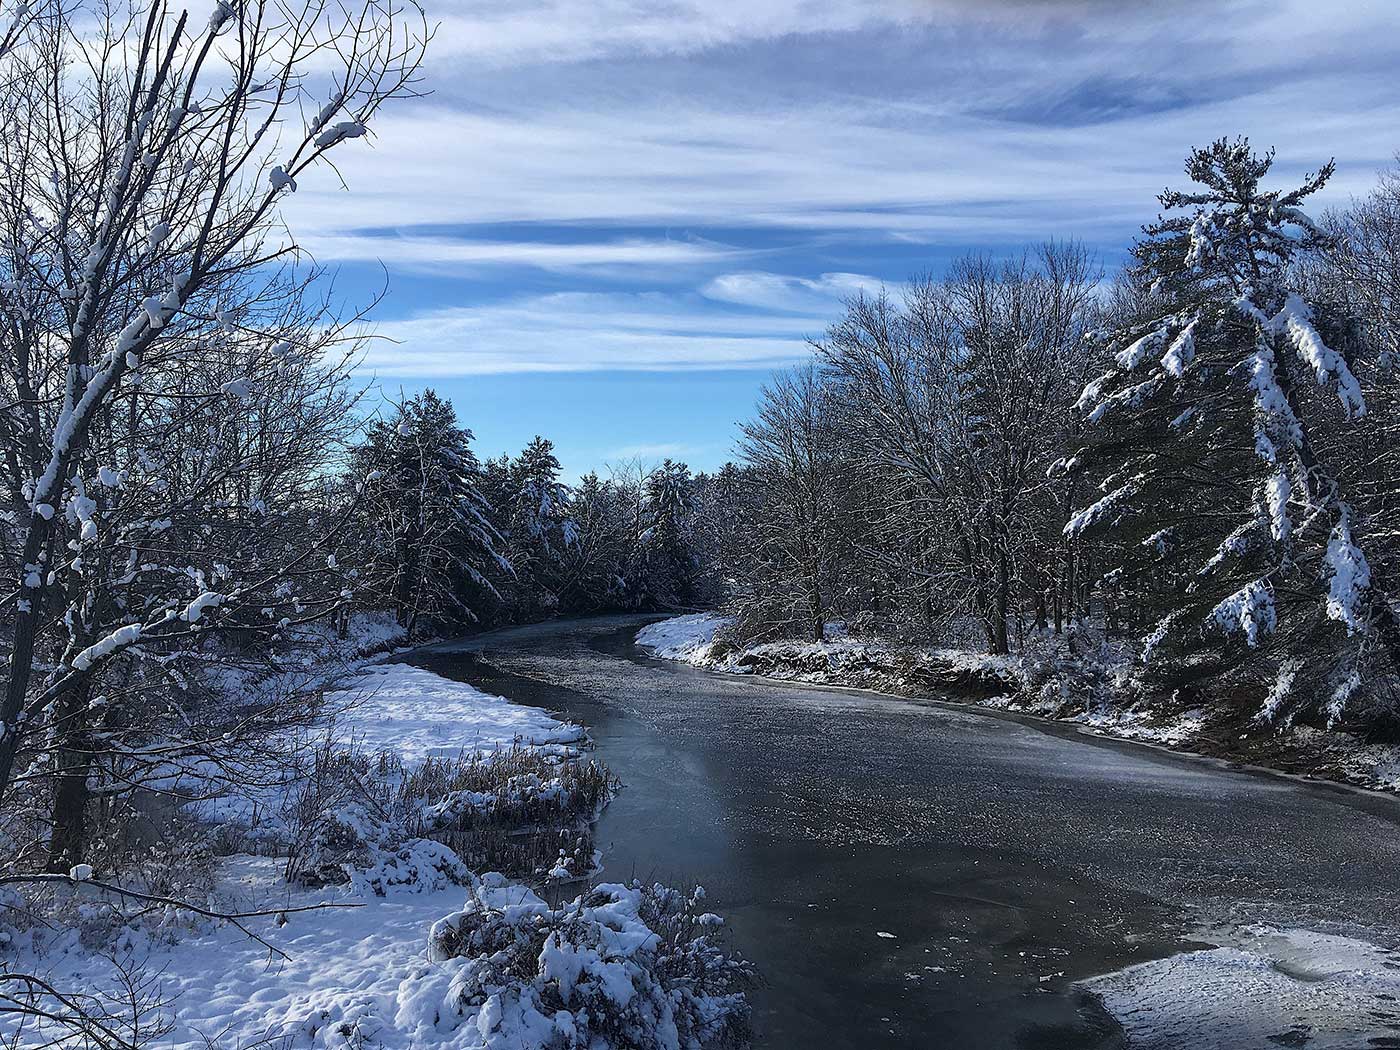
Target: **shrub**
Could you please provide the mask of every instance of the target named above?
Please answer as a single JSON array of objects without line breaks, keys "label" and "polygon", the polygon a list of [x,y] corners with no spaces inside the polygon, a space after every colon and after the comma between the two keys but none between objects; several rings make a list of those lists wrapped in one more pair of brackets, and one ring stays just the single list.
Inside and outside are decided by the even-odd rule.
[{"label": "shrub", "polygon": [[703,889],[687,894],[660,885],[604,884],[555,909],[530,891],[494,872],[473,881],[466,907],[433,925],[428,953],[435,962],[457,964],[440,969],[438,982],[425,977],[421,986],[405,992],[399,1016],[435,1030],[474,1024],[485,1041],[498,1039],[505,1044],[528,1033],[532,1045],[561,1050],[607,1046],[617,1050],[710,1050],[747,1045],[751,1024],[746,992],[755,979],[751,965],[725,951],[719,917],[703,911]]}]

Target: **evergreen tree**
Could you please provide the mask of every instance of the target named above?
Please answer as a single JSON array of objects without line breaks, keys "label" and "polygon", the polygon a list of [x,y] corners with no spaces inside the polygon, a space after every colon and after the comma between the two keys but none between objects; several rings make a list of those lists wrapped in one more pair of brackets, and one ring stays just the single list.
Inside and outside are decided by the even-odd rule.
[{"label": "evergreen tree", "polygon": [[520,583],[515,589],[516,618],[530,619],[550,614],[558,609],[565,579],[564,564],[568,550],[577,540],[576,528],[571,514],[569,489],[560,479],[561,468],[550,440],[536,436],[509,465],[506,481],[509,515],[504,528],[507,544],[507,556],[519,574]]},{"label": "evergreen tree", "polygon": [[459,425],[452,405],[429,389],[397,406],[389,418],[375,421],[351,456],[356,475],[365,479],[363,526],[372,566],[377,569],[401,624],[412,633],[422,616],[477,621],[479,608],[488,601],[501,599],[495,581],[512,573],[510,562],[497,550],[500,538],[490,519],[490,505],[482,492],[482,469],[470,446],[472,433]]},{"label": "evergreen tree", "polygon": [[1073,539],[1102,535],[1109,543],[1108,585],[1122,587],[1155,623],[1145,638],[1147,657],[1214,646],[1216,661],[1196,663],[1199,671],[1235,668],[1262,687],[1264,717],[1287,719],[1318,702],[1329,719],[1338,718],[1351,697],[1397,654],[1395,615],[1371,571],[1364,549],[1365,526],[1346,490],[1332,440],[1366,412],[1365,398],[1347,358],[1351,349],[1348,319],[1310,306],[1289,283],[1294,259],[1322,244],[1323,235],[1299,206],[1333,174],[1330,162],[1289,192],[1262,189],[1274,155],[1255,155],[1243,139],[1192,151],[1185,169],[1200,190],[1163,193],[1159,200],[1171,214],[1144,228],[1147,236],[1136,248],[1140,284],[1151,282],[1138,316],[1108,338],[1114,366],[1087,386],[1078,404],[1088,422],[1091,442],[1064,464],[1099,479],[1101,498],[1073,514],[1064,531]]},{"label": "evergreen tree", "polygon": [[564,611],[582,613],[630,607],[634,604],[626,577],[630,570],[629,509],[622,501],[618,486],[600,478],[596,472],[588,472],[570,494],[571,517],[575,530],[575,542],[565,549],[563,584],[560,594],[560,605]]},{"label": "evergreen tree", "polygon": [[667,459],[646,478],[643,496],[647,526],[641,541],[642,580],[636,581],[648,606],[691,606],[697,598],[697,568],[689,533],[693,507],[694,481],[687,465]]}]

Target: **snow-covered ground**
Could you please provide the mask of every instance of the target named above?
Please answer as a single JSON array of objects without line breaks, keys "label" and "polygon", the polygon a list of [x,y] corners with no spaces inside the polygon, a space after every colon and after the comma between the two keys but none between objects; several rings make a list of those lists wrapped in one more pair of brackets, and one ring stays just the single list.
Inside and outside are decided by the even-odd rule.
[{"label": "snow-covered ground", "polygon": [[[701,897],[610,885],[586,891],[581,903],[552,910],[532,889],[495,874],[472,875],[447,846],[413,839],[397,854],[385,854],[397,877],[307,889],[285,882],[286,858],[240,855],[220,859],[209,906],[221,912],[285,911],[243,922],[264,944],[229,923],[193,918],[172,908],[159,924],[104,931],[95,946],[93,931],[1,930],[6,969],[44,974],[56,986],[99,994],[119,983],[118,962],[155,979],[171,1028],[157,1043],[164,1050],[269,1046],[397,1050],[600,1046],[591,1027],[609,1007],[656,1047],[678,1050],[699,1028],[747,1023],[742,995],[694,995],[663,985],[653,974],[652,955],[676,939],[653,931],[646,923],[693,924],[697,937],[714,918],[695,906]],[[366,667],[329,706],[346,709],[339,723],[365,751],[396,753],[408,770],[433,757],[535,747],[556,761],[573,761],[583,729],[407,664]],[[730,964],[703,936],[693,941],[702,963]],[[96,902],[101,888],[81,885],[61,890]],[[0,1019],[0,1045],[16,1034]],[[515,946],[509,967],[502,962],[505,944]],[[19,1033],[18,1046],[42,1035]],[[335,906],[322,910],[296,911],[323,903]]]},{"label": "snow-covered ground", "polygon": [[[619,1002],[645,994],[662,999],[639,961],[659,940],[640,914],[640,890],[620,885],[600,886],[583,914],[594,922],[592,943],[577,945],[559,936],[537,947],[537,974],[519,990],[503,989],[477,998],[465,992],[489,958],[477,953],[451,954],[443,950],[445,929],[488,910],[502,926],[526,928],[559,915],[577,932],[580,915],[553,911],[531,889],[491,875],[471,886],[350,898],[320,891],[286,891],[278,860],[237,856],[226,861],[217,897],[227,906],[293,908],[326,901],[357,906],[289,915],[281,927],[270,918],[248,925],[285,958],[227,925],[182,933],[172,947],[133,937],[118,956],[159,974],[161,996],[172,1003],[173,1029],[157,1044],[164,1050],[204,1050],[261,1046],[395,1050],[527,1050],[581,1046],[564,1037],[588,1029],[573,1009],[551,1009],[551,1001],[582,1004],[601,994]],[[111,964],[81,948],[75,937],[48,952],[49,974],[61,986],[94,989],[113,979]],[[675,1019],[659,1025],[652,1044],[657,1050],[680,1049]],[[706,913],[695,917],[697,930],[714,919]]]},{"label": "snow-covered ground", "polygon": [[509,747],[517,740],[533,745],[576,743],[585,735],[581,727],[560,722],[541,710],[516,704],[403,662],[371,666],[348,688],[328,698],[332,707],[347,707],[340,726],[366,751],[394,751],[412,765],[431,757],[451,757],[466,751],[487,751]]},{"label": "snow-covered ground", "polygon": [[720,669],[712,653],[715,632],[730,622],[728,618],[714,613],[697,613],[658,621],[647,625],[638,632],[636,639],[637,643],[648,648],[658,658],[680,661],[694,666]]},{"label": "snow-covered ground", "polygon": [[[206,924],[196,931],[180,933],[170,947],[138,941],[124,956],[149,971],[159,970],[162,995],[172,1001],[173,1031],[159,1044],[172,1050],[208,1050],[207,1038],[222,1047],[246,1047],[285,1039],[289,1047],[348,1047],[381,1045],[387,1050],[418,1046],[396,1020],[401,996],[413,997],[414,982],[431,969],[426,962],[427,934],[435,921],[461,907],[465,892],[459,885],[420,893],[405,890],[386,898],[354,895],[334,890],[294,890],[281,881],[281,860],[239,856],[224,860],[215,897],[223,906],[256,909],[305,906],[324,901],[358,906],[289,915],[284,927],[267,918],[248,924],[253,931],[287,956],[283,959],[229,925]],[[61,986],[90,985],[110,978],[110,965],[74,946],[58,964],[55,983]]]},{"label": "snow-covered ground", "polygon": [[1361,941],[1304,930],[1253,926],[1208,936],[1219,947],[1174,955],[1084,982],[1123,1026],[1134,1050],[1180,1050],[1187,1047],[1214,1046],[1256,1050],[1293,1046],[1317,1050],[1349,1050],[1400,1045],[1400,954]]}]

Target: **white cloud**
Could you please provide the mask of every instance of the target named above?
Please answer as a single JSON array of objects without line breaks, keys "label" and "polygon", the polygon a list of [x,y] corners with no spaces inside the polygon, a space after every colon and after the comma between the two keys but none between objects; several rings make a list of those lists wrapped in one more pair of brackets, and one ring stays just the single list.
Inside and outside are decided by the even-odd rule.
[{"label": "white cloud", "polygon": [[321,262],[379,261],[408,270],[462,271],[502,265],[524,265],[561,273],[586,269],[723,264],[749,253],[705,241],[637,238],[560,243],[496,240],[391,233],[372,235],[350,231],[324,230],[299,239],[299,245]]},{"label": "white cloud", "polygon": [[[580,291],[470,307],[448,303],[381,326],[400,346],[376,345],[369,360],[382,374],[412,376],[537,370],[763,367],[801,357],[846,296],[877,281],[836,267],[878,270],[881,241],[946,247],[1019,245],[1055,236],[1119,245],[1156,212],[1154,196],[1166,184],[1178,185],[1183,153],[1222,134],[1248,133],[1259,146],[1278,145],[1281,180],[1335,155],[1343,167],[1325,204],[1365,190],[1397,145],[1400,110],[1392,73],[1400,4],[1321,5],[1303,0],[1188,0],[1157,4],[967,0],[533,0],[509,7],[473,1],[442,5],[426,100],[388,108],[374,121],[373,140],[347,144],[335,159],[353,190],[348,197],[329,175],[305,177],[285,216],[303,243],[323,262],[383,260],[392,270],[482,276],[497,268],[528,266],[567,276],[582,290],[605,279],[696,288],[689,296]],[[810,267],[759,260],[752,242],[809,248]]]},{"label": "white cloud", "polygon": [[820,335],[827,322],[815,318],[743,314],[715,310],[697,297],[641,293],[560,293],[477,307],[448,307],[377,325],[383,339],[372,342],[364,364],[382,376],[440,376],[512,372],[602,370],[659,370],[705,368],[772,368],[807,355],[807,337]]},{"label": "white cloud", "polygon": [[830,315],[834,306],[860,292],[877,294],[884,285],[879,279],[865,275],[839,272],[823,274],[816,278],[805,278],[760,271],[744,271],[724,274],[710,280],[702,290],[706,298],[772,310],[807,314]]},{"label": "white cloud", "polygon": [[[424,227],[500,223],[591,224],[599,227],[766,228],[832,232],[867,231],[988,245],[1033,241],[1047,237],[1120,238],[1154,213],[1154,196],[1178,171],[1187,148],[1236,131],[1248,132],[1261,146],[1280,145],[1280,169],[1307,167],[1336,155],[1344,164],[1332,201],[1365,187],[1396,146],[1393,129],[1400,125],[1400,96],[1371,106],[1317,108],[1314,84],[1297,79],[1239,99],[1079,126],[1056,126],[936,112],[892,124],[890,107],[877,100],[836,104],[826,98],[793,108],[730,109],[722,98],[582,111],[546,104],[487,114],[426,105],[385,117],[378,129],[377,149],[349,149],[337,159],[354,189],[364,226]],[[333,251],[350,254],[372,247],[348,240],[345,194],[322,192],[309,178],[288,209],[293,230]],[[671,246],[664,262],[688,264],[707,248]],[[409,241],[405,252],[450,254],[445,244]],[[596,250],[639,257],[643,246],[623,244]],[[557,246],[535,251],[559,255]]]},{"label": "white cloud", "polygon": [[800,0],[681,0],[660,5],[651,0],[537,0],[504,6],[497,3],[458,2],[442,12],[434,43],[440,57],[463,59],[496,67],[532,63],[578,62],[620,55],[687,55],[711,49],[804,34],[844,33],[871,27],[909,25],[971,15],[987,20],[1009,18],[1042,20],[1067,10],[1084,11],[1098,5],[1080,0],[1042,1],[1037,5],[975,3],[970,0]]}]

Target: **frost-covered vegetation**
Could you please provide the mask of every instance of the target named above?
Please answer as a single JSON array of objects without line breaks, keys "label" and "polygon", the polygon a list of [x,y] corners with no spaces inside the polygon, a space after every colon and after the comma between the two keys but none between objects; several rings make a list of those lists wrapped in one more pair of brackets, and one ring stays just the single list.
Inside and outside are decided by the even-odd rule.
[{"label": "frost-covered vegetation", "polygon": [[1108,276],[1077,246],[1052,244],[1006,264],[974,255],[894,296],[857,296],[819,342],[812,362],[771,382],[742,434],[740,463],[719,475],[731,502],[718,549],[731,623],[705,657],[724,660],[724,647],[753,654],[769,641],[810,640],[833,660],[832,623],[864,642],[929,652],[974,649],[1015,660],[1026,703],[1100,710],[1108,720],[1142,705],[1233,727],[1233,735],[1342,727],[1382,743],[1400,734],[1400,593],[1395,590],[1398,412],[1396,280],[1400,275],[1400,183],[1393,174],[1346,211],[1309,218],[1304,208],[1333,173],[1329,163],[1293,190],[1268,185],[1273,154],[1257,155],[1245,141],[1219,140],[1187,158],[1192,190],[1162,194],[1163,218],[1148,226],[1130,267]]},{"label": "frost-covered vegetation", "polygon": [[[704,488],[679,465],[565,487],[548,441],[482,466],[449,405],[429,393],[377,409],[355,368],[367,329],[295,243],[298,187],[337,179],[334,158],[363,147],[397,99],[414,96],[431,26],[416,5],[220,2],[196,15],[156,2],[127,5],[41,0],[7,10],[0,52],[0,326],[5,333],[0,361],[0,556],[9,579],[0,614],[0,1043],[108,1047],[278,1044],[303,1037],[338,1045],[423,1045],[354,998],[356,987],[412,984],[411,959],[426,959],[428,927],[486,871],[536,889],[584,882],[598,866],[590,827],[616,782],[585,753],[583,730],[408,667],[365,673],[363,658],[433,633],[570,611],[696,601],[705,596],[692,528]],[[655,890],[629,936],[654,919],[658,942],[639,936],[626,962],[662,1031],[684,1033],[687,1048],[729,1040],[744,1027],[740,991],[685,969],[714,961],[701,927],[685,940]],[[405,894],[437,900],[438,913],[380,938],[401,966],[341,984],[352,906]],[[261,1013],[248,996],[269,955],[289,965],[296,954],[331,977],[308,982],[320,998]],[[577,1031],[653,1046],[643,1018],[592,1001]],[[196,998],[203,979],[220,982],[221,1015]],[[600,915],[576,949],[596,952],[606,920]],[[282,930],[305,923],[313,935],[292,945]],[[509,994],[515,974],[501,972],[491,994]],[[553,949],[565,951],[574,927],[563,921]],[[472,1029],[490,1039],[489,1006]]]},{"label": "frost-covered vegetation", "polygon": [[[397,1050],[439,1045],[692,1050],[746,1045],[753,969],[726,949],[720,917],[703,907],[704,893],[636,883],[586,886],[599,865],[590,825],[617,785],[589,755],[580,729],[401,663],[370,667],[339,693],[338,728],[289,751],[278,782],[206,785],[217,803],[146,814],[160,841],[54,875],[7,876],[0,931],[7,1013],[0,1020],[3,1045],[174,1046],[374,1046]],[[455,753],[448,749],[454,725],[465,728]],[[376,738],[400,746],[366,748]]]}]

